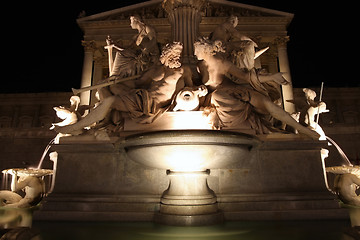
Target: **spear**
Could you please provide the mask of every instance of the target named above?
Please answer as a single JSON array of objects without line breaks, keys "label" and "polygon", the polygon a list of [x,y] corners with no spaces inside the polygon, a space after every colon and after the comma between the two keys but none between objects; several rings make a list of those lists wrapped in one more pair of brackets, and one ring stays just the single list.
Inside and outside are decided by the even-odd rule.
[{"label": "spear", "polygon": [[[319,100],[320,103],[322,100],[323,90],[324,82],[322,82],[321,85]],[[317,127],[319,119],[319,116],[320,112],[319,114],[320,108],[319,106],[318,109],[318,110],[316,118],[316,124],[315,128]]]},{"label": "spear", "polygon": [[75,95],[79,94],[79,93],[87,91],[101,88],[114,84],[136,79],[140,77],[142,75],[136,75],[128,77],[124,78],[121,78],[114,76],[104,79],[105,82],[98,84],[90,86],[84,87],[85,88],[76,89],[72,88],[72,90],[74,94]]}]

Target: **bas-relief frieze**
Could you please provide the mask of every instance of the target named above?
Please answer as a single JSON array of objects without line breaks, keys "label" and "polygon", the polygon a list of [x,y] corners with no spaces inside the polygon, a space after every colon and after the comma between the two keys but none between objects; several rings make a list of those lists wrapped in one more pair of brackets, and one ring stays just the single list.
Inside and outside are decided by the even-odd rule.
[{"label": "bas-relief frieze", "polygon": [[[227,6],[223,4],[217,3],[208,2],[201,8],[201,17],[213,17],[217,18],[228,17],[231,15],[235,15],[239,17],[277,17],[278,15],[270,13],[264,12],[259,11],[251,9],[241,8],[233,6]],[[159,19],[168,17],[167,13],[162,7],[162,3],[152,5],[148,6],[138,9],[116,13],[115,14],[102,17],[100,17],[95,21],[104,21],[121,20],[128,21],[129,17],[133,15],[137,15],[144,19]]]}]

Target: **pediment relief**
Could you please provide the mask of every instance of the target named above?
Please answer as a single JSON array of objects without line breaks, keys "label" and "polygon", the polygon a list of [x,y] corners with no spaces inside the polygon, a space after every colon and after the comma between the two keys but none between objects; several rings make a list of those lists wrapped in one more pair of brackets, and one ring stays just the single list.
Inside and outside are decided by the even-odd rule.
[{"label": "pediment relief", "polygon": [[[211,0],[202,8],[201,15],[204,17],[227,17],[231,15],[235,15],[239,17],[273,17],[292,18],[293,14],[288,13],[254,6],[221,0]],[[144,19],[167,18],[167,13],[162,7],[162,0],[155,0],[129,6],[105,12],[81,18],[78,19],[78,22],[110,21],[117,20],[128,20],[130,16],[137,15]]]}]

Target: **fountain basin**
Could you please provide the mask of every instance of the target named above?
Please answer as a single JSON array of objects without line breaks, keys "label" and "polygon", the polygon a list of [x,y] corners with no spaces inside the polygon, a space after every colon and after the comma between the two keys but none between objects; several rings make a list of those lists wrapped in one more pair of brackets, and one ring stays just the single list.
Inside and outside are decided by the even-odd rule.
[{"label": "fountain basin", "polygon": [[160,211],[155,217],[155,221],[162,223],[173,225],[206,225],[218,223],[222,221],[223,217],[217,206],[217,199],[215,193],[209,187],[207,183],[207,177],[212,169],[223,168],[233,163],[249,158],[253,152],[253,148],[261,141],[247,134],[209,130],[175,130],[171,131],[152,132],[130,136],[125,139],[125,150],[128,156],[134,161],[148,167],[162,169],[166,170],[169,178],[169,187],[163,194],[161,198]]},{"label": "fountain basin", "polygon": [[136,162],[152,168],[162,169],[174,171],[204,171],[208,169],[214,169],[221,168],[236,162],[241,158],[249,157],[252,152],[252,148],[257,145],[260,141],[254,137],[246,134],[239,133],[208,130],[176,130],[172,131],[165,131],[153,132],[130,136],[125,140],[125,149],[129,157]]}]

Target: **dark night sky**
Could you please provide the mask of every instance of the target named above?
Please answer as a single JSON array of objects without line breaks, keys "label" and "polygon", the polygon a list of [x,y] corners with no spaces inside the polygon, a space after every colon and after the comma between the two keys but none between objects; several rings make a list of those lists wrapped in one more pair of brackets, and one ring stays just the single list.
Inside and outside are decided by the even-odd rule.
[{"label": "dark night sky", "polygon": [[[1,93],[41,92],[70,91],[72,87],[79,87],[81,78],[83,51],[81,44],[82,33],[76,23],[76,19],[81,10],[85,10],[88,16],[94,14],[141,2],[143,1],[121,1],[91,1],[83,2],[79,1],[69,4],[58,1],[36,2],[30,1],[7,8],[11,15],[3,14],[2,19],[2,57],[7,63],[2,65]],[[352,6],[328,2],[324,5],[320,5],[317,1],[282,1],[238,0],[238,2],[292,13],[296,14],[288,30],[291,40],[288,44],[288,51],[294,87],[319,87],[323,80],[326,87],[360,87],[357,77],[356,61],[359,57],[355,54],[356,46],[356,14],[349,13]],[[345,26],[349,24],[353,31],[348,31]]]}]

